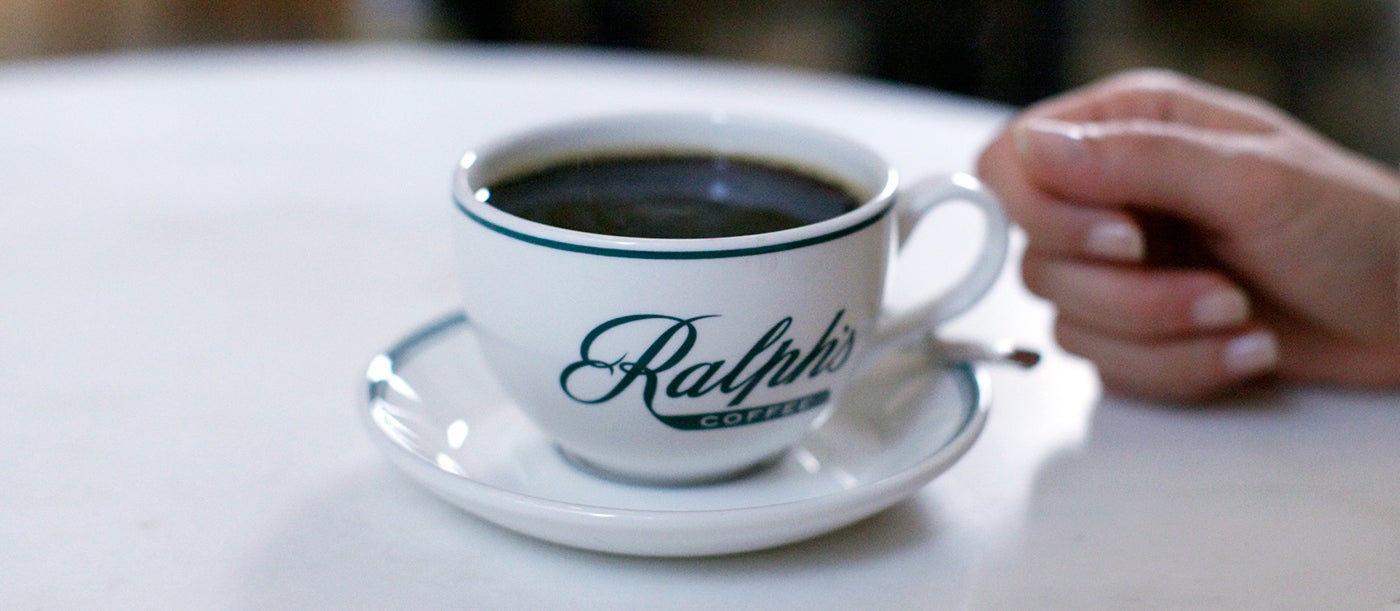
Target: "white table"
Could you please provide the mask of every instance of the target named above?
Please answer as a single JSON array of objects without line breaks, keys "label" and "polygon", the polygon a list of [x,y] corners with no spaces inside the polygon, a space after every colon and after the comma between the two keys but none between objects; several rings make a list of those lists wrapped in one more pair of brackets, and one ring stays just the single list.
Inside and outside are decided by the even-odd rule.
[{"label": "white table", "polygon": [[994,403],[987,428],[968,456],[910,500],[848,529],[789,547],[738,556],[673,560],[609,556],[536,541],[484,523],[422,491],[382,459],[355,418],[367,358],[455,304],[447,230],[449,170],[461,152],[485,140],[542,121],[603,111],[714,107],[778,114],[841,131],[872,144],[912,174],[968,169],[1006,110],[934,93],[846,79],[657,58],[476,47],[366,46],[210,51],[92,58],[0,65],[0,384],[0,607],[10,609],[129,608],[540,609],[945,609],[1309,608],[1400,609],[1400,394],[1291,388],[1206,408],[1151,405],[1102,395],[1089,366],[1052,349],[1049,309],[1025,294],[1011,268],[990,298],[945,330],[958,338],[1010,338],[1047,350],[1047,360],[1032,373],[993,368]]}]

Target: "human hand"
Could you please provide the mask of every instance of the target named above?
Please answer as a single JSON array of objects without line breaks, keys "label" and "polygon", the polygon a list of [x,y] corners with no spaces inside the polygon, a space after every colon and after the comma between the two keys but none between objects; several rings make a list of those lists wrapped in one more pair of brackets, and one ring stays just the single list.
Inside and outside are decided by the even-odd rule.
[{"label": "human hand", "polygon": [[977,171],[1029,236],[1022,274],[1029,289],[1057,306],[1056,339],[1065,349],[1094,361],[1108,389],[1162,399],[1195,400],[1217,395],[1249,379],[1271,375],[1287,380],[1372,386],[1400,385],[1400,174],[1339,147],[1261,101],[1167,72],[1130,72],[1037,105],[1020,115],[981,155]]}]

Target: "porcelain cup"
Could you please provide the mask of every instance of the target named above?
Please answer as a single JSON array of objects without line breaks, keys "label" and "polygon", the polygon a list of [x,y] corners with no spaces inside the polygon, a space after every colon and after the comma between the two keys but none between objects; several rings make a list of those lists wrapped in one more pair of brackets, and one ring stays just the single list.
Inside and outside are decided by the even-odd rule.
[{"label": "porcelain cup", "polygon": [[[465,155],[456,171],[454,232],[464,310],[478,337],[484,359],[513,400],[573,464],[591,472],[633,483],[670,485],[712,482],[752,471],[783,454],[835,408],[862,355],[878,346],[921,332],[966,310],[984,295],[997,278],[1006,258],[1008,222],[997,200],[971,176],[960,174],[901,188],[898,173],[876,153],[853,140],[812,127],[764,117],[705,113],[610,116],[539,128]],[[698,239],[638,238],[580,232],[526,220],[491,205],[490,186],[515,175],[560,161],[623,149],[631,151],[696,151],[709,155],[762,159],[836,180],[860,200],[858,207],[836,217],[791,229],[742,236]],[[929,212],[954,201],[972,205],[983,216],[981,248],[969,270],[948,291],[894,313],[885,303],[887,273],[917,224],[940,219]]]}]

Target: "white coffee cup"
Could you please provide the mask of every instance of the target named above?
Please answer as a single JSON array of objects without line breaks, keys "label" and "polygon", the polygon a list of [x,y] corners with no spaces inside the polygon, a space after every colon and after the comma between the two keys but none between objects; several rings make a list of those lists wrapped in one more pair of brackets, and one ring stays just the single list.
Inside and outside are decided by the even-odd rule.
[{"label": "white coffee cup", "polygon": [[[962,312],[981,298],[995,281],[1006,257],[1008,222],[997,201],[968,174],[897,189],[898,175],[880,156],[850,140],[812,128],[772,119],[714,113],[609,116],[542,128],[466,155],[456,173],[453,192],[459,214],[454,221],[464,308],[487,363],[517,404],[575,465],[621,480],[653,484],[692,484],[731,477],[759,467],[797,443],[839,400],[862,354],[876,346],[921,331]],[[527,220],[492,206],[489,188],[509,178],[574,159],[626,153],[688,153],[760,160],[831,180],[853,194],[860,205],[839,216],[791,229],[731,238],[640,238],[581,232]],[[951,201],[973,204],[985,218],[983,246],[970,270],[945,293],[897,313],[882,308],[890,260],[929,211]]]}]

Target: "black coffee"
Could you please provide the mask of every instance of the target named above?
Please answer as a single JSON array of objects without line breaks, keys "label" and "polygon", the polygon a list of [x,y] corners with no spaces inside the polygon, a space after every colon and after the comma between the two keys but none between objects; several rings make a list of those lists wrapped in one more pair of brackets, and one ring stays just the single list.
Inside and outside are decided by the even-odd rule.
[{"label": "black coffee", "polygon": [[599,234],[648,238],[714,238],[771,232],[816,223],[850,211],[861,202],[834,183],[796,171],[759,162],[721,157],[641,155],[583,160],[554,166],[490,186],[488,202],[501,210],[534,221],[564,228]]}]

